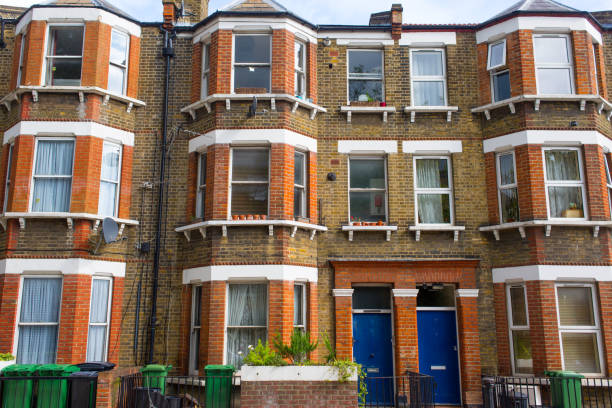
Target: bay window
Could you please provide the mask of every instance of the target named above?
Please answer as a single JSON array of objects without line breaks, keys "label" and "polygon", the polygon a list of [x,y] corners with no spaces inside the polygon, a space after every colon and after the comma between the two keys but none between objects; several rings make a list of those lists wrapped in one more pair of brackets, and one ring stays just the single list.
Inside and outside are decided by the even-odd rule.
[{"label": "bay window", "polygon": [[20,53],[18,67],[16,86],[20,86],[22,83],[24,66],[25,62],[25,55],[24,57],[25,49],[25,45],[27,41],[27,36],[24,34],[22,37],[20,48]]},{"label": "bay window", "polygon": [[566,35],[539,34],[534,36],[534,54],[537,86],[538,94],[574,94],[573,75],[573,68],[570,37]]},{"label": "bay window", "polygon": [[[612,164],[610,158],[610,154],[608,153],[609,154],[604,153],[604,159],[606,174],[606,182],[608,194],[609,204],[611,216],[612,218],[612,176],[610,171]],[[9,159],[10,157],[10,150],[9,152]]]},{"label": "bay window", "polygon": [[201,93],[200,98],[203,99],[209,96],[209,86],[210,64],[210,43],[206,44],[203,44],[202,49],[202,74],[201,89]]},{"label": "bay window", "polygon": [[117,215],[117,210],[119,198],[120,169],[121,167],[121,146],[114,143],[105,142],[103,147],[99,198],[98,211],[99,215],[107,217],[112,217]]},{"label": "bay window", "polygon": [[307,205],[306,200],[307,199],[306,192],[306,157],[305,153],[296,151],[294,155],[294,217],[298,217],[305,218]]},{"label": "bay window", "polygon": [[242,88],[253,88],[260,89],[265,93],[269,93],[271,88],[271,35],[250,34],[248,35],[235,35],[234,38],[234,91],[240,93]]},{"label": "bay window", "polygon": [[196,208],[196,217],[201,218],[205,218],[205,208],[206,186],[207,159],[207,152],[203,152],[198,155],[198,174],[197,185]]},{"label": "bay window", "polygon": [[268,210],[269,163],[269,150],[260,148],[233,148],[232,153],[231,203],[231,215],[268,215]]},{"label": "bay window", "polygon": [[242,364],[242,360],[249,353],[248,346],[256,346],[260,339],[264,345],[267,340],[268,296],[267,284],[228,284],[228,291],[227,345],[227,363],[239,368]]},{"label": "bay window", "polygon": [[46,61],[46,79],[45,84],[52,86],[81,86],[82,53],[83,49],[84,27],[81,25],[71,25],[69,26],[50,26],[48,38]]},{"label": "bay window", "polygon": [[601,335],[597,309],[597,304],[593,285],[569,284],[556,284],[558,319],[561,343],[563,369],[581,373],[599,375],[603,374],[601,339]]},{"label": "bay window", "polygon": [[369,102],[384,101],[383,71],[384,59],[384,54],[382,50],[367,50],[353,49],[348,51],[348,93],[349,101]]},{"label": "bay window", "polygon": [[415,185],[415,199],[417,219],[417,224],[453,224],[453,201],[450,157],[414,157],[414,163]]},{"label": "bay window", "polygon": [[293,323],[294,329],[298,329],[302,331],[306,331],[306,285],[302,283],[296,283],[294,286],[294,319]]},{"label": "bay window", "polygon": [[108,349],[108,342],[112,286],[112,282],[110,278],[93,277],[92,282],[89,325],[87,347],[87,361],[106,361]]},{"label": "bay window", "polygon": [[71,187],[72,183],[74,148],[74,139],[62,138],[36,138],[36,150],[33,177],[32,199],[31,210],[34,212],[68,212],[70,209]]},{"label": "bay window", "polygon": [[199,356],[201,327],[202,287],[201,285],[192,286],[191,323],[190,335],[189,358],[189,374],[196,374],[199,367]]},{"label": "bay window", "polygon": [[306,98],[306,47],[305,43],[296,40],[295,45],[295,54],[294,58],[295,62],[295,96],[300,97],[304,99]]},{"label": "bay window", "polygon": [[497,155],[497,171],[498,195],[500,210],[500,223],[515,222],[519,221],[518,188],[517,189],[515,156],[514,152],[508,152]]},{"label": "bay window", "polygon": [[387,196],[386,163],[385,157],[351,157],[349,161],[349,171],[350,175],[349,192],[349,215],[351,223],[364,221],[369,222],[387,221]]},{"label": "bay window", "polygon": [[585,209],[586,198],[581,156],[579,148],[546,148],[544,152],[545,184],[549,218],[573,218],[582,219],[586,218]]},{"label": "bay window", "polygon": [[16,361],[19,364],[48,364],[55,363],[57,351],[58,331],[62,290],[62,279],[45,277],[24,277],[22,283],[21,301],[18,324],[18,341]]},{"label": "bay window", "polygon": [[506,286],[506,294],[508,301],[508,317],[510,337],[513,374],[533,374],[533,364],[531,342],[530,337],[526,290],[525,286],[521,284],[516,284]]},{"label": "bay window", "polygon": [[410,51],[411,58],[410,62],[411,68],[411,96],[412,106],[447,106],[445,60],[444,50],[440,49],[414,49]]},{"label": "bay window", "polygon": [[10,183],[12,163],[12,159],[14,147],[13,142],[9,146],[6,171],[5,186],[4,198],[3,205],[3,213],[6,213],[8,208],[8,203],[10,187],[11,187]]},{"label": "bay window", "polygon": [[490,44],[489,45],[488,50],[488,54],[487,69],[490,70],[506,65],[506,39]]},{"label": "bay window", "polygon": [[510,77],[509,70],[504,70],[497,72],[491,72],[491,79],[492,101],[497,102],[511,98]]},{"label": "bay window", "polygon": [[111,36],[110,62],[109,67],[108,90],[119,94],[123,94],[126,92],[127,80],[128,58],[129,46],[129,36],[122,32],[113,29]]}]

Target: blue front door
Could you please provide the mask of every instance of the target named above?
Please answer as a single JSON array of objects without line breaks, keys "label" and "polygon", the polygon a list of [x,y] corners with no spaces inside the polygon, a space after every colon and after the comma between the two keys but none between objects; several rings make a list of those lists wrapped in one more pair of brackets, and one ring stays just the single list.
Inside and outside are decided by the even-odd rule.
[{"label": "blue front door", "polygon": [[391,315],[376,313],[354,313],[353,318],[353,350],[354,360],[361,365],[366,374],[366,384],[368,388],[367,403],[383,405],[392,405],[394,400],[393,377],[393,368],[391,324]]},{"label": "blue front door", "polygon": [[436,384],[435,397],[436,404],[460,404],[460,383],[458,361],[458,348],[455,311],[425,310],[417,310],[419,365],[419,372],[425,374],[433,376]]}]

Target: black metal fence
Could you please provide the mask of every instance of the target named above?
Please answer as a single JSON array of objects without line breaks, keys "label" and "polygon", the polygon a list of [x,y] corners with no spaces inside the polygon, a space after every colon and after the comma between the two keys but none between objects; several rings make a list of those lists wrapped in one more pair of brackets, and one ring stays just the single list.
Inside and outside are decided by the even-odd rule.
[{"label": "black metal fence", "polygon": [[31,407],[60,408],[95,408],[96,404],[97,382],[97,375],[93,376],[72,376],[68,377],[46,376],[0,377],[0,400],[2,408],[27,408]]},{"label": "black metal fence", "polygon": [[433,377],[415,372],[407,372],[405,376],[381,377],[368,377],[363,380],[367,389],[365,407],[385,407],[408,408],[433,408],[435,405],[435,382]]},{"label": "black metal fence", "polygon": [[239,393],[237,391],[239,376],[217,377],[177,376],[158,377],[144,376],[140,373],[120,377],[118,408],[221,408],[239,408]]},{"label": "black metal fence", "polygon": [[562,377],[539,378],[535,377],[483,377],[483,400],[485,408],[537,408],[541,407],[562,408],[612,408],[612,379],[604,378],[585,378],[581,379]]}]

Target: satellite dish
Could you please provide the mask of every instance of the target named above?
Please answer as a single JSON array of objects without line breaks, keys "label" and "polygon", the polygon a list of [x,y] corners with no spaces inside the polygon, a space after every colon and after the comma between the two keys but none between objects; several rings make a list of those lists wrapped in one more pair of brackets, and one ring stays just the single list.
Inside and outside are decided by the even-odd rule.
[{"label": "satellite dish", "polygon": [[117,240],[118,232],[118,225],[115,220],[107,216],[103,221],[102,226],[102,230],[105,243],[108,244],[115,242]]}]

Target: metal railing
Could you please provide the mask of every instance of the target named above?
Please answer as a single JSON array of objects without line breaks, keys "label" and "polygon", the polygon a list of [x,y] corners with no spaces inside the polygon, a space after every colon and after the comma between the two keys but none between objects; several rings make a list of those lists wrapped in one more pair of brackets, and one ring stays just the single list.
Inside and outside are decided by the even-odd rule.
[{"label": "metal railing", "polygon": [[586,378],[580,379],[576,378],[556,377],[545,378],[533,377],[483,377],[483,400],[485,408],[537,408],[541,407],[562,408],[612,408],[612,379],[604,378]]},{"label": "metal railing", "polygon": [[235,376],[230,377],[162,376],[158,377],[144,376],[140,373],[120,377],[120,381],[117,408],[238,408],[240,404],[239,392],[237,388],[239,384],[239,377]]},{"label": "metal railing", "polygon": [[70,377],[52,376],[35,376],[7,377],[1,376],[0,381],[0,403],[2,407],[16,408],[37,407],[60,408],[95,408],[96,404],[97,382],[97,376],[84,377],[74,376]]},{"label": "metal railing", "polygon": [[433,408],[435,405],[435,382],[433,377],[419,373],[413,372],[407,372],[405,376],[379,377],[367,377],[364,379],[367,391],[365,407],[385,407],[408,408]]}]

